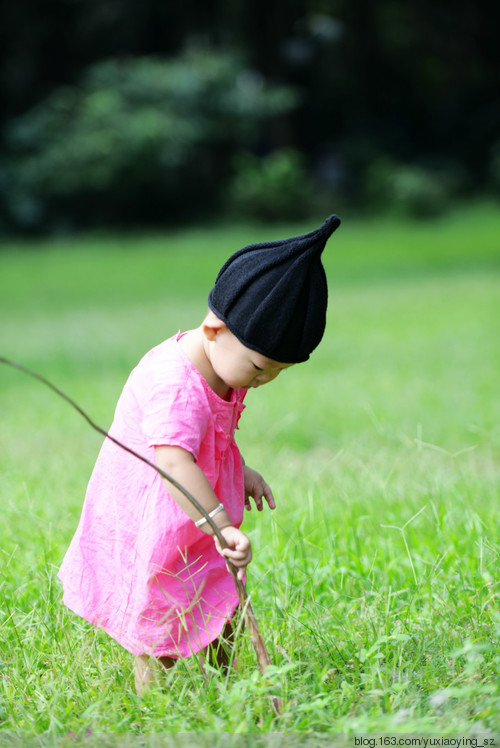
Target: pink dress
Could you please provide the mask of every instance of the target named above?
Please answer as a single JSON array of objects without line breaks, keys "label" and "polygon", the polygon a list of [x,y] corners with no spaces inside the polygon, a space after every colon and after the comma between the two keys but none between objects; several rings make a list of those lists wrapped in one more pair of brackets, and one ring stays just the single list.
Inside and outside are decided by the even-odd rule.
[{"label": "pink dress", "polygon": [[[218,636],[238,605],[234,582],[214,544],[213,538],[203,533],[172,499],[160,475],[150,467],[105,439],[89,483],[80,521],[59,572],[64,588],[64,603],[77,614],[105,630],[131,653],[160,656],[184,657],[199,651]],[[119,399],[110,434],[154,462],[154,445],[176,445],[192,453],[236,527],[243,521],[244,489],[242,462],[234,437],[246,390],[234,390],[230,402],[216,395],[179,346],[179,333],[148,352],[132,372]]]}]

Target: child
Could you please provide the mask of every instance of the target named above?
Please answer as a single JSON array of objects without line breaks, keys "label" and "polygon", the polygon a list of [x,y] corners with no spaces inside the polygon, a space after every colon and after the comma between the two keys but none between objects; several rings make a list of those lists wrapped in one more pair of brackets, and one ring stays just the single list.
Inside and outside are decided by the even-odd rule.
[{"label": "child", "polygon": [[209,311],[199,328],[173,336],[146,354],[129,377],[118,402],[110,434],[161,467],[194,495],[214,520],[229,546],[222,551],[210,526],[183,494],[152,469],[108,440],[104,442],[90,480],[79,525],[59,571],[64,589],[64,603],[79,615],[105,630],[136,657],[135,683],[140,694],[152,679],[149,658],[154,657],[166,668],[178,658],[201,652],[223,635],[231,635],[231,621],[239,600],[224,557],[231,559],[241,580],[252,557],[250,540],[240,529],[244,506],[250,510],[250,496],[262,511],[264,498],[271,509],[276,508],[273,493],[260,474],[246,466],[233,439],[247,390],[274,380],[285,368],[308,359],[324,333],[328,289],[320,255],[340,220],[332,215],[318,230],[299,237],[246,247],[232,255],[221,269],[209,297]]}]

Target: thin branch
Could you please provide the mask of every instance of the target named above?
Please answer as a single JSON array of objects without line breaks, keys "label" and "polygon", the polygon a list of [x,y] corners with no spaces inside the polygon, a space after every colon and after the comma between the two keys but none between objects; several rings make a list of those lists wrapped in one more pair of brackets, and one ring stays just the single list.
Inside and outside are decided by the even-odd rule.
[{"label": "thin branch", "polygon": [[[228,547],[227,543],[215,522],[194,496],[181,484],[177,480],[146,458],[111,435],[104,429],[94,422],[86,412],[71,398],[43,376],[14,361],[0,356],[0,362],[16,369],[36,379],[48,387],[77,411],[87,422],[92,428],[121,448],[149,466],[180,491],[203,516],[213,530],[222,548]],[[230,560],[226,559],[227,564],[234,581],[247,626],[248,627],[261,671],[264,674],[271,661],[261,634],[244,584],[237,576],[237,570]],[[273,710],[278,717],[281,713],[281,699],[277,697],[272,697]]]}]

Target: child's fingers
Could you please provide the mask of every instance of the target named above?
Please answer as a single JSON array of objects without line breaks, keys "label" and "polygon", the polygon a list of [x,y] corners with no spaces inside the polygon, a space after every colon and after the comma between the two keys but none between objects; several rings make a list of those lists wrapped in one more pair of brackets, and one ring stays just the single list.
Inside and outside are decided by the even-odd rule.
[{"label": "child's fingers", "polygon": [[230,560],[237,565],[243,564],[248,564],[252,558],[251,549],[244,549],[238,550],[226,548],[222,550],[221,554]]},{"label": "child's fingers", "polygon": [[251,560],[251,556],[237,556],[224,553],[225,554],[220,554],[229,560],[236,566],[245,566],[249,564]]},{"label": "child's fingers", "polygon": [[242,581],[244,581],[244,577],[246,572],[246,568],[251,560],[251,555],[247,558],[236,558],[228,553],[224,553],[229,549],[224,549],[221,555],[225,556],[226,562],[226,567],[229,571],[228,561],[230,561],[237,570],[237,578]]},{"label": "child's fingers", "polygon": [[261,490],[255,490],[252,494],[252,496],[255,502],[258,511],[262,511],[263,509],[262,492]]},{"label": "child's fingers", "polygon": [[244,533],[234,528],[228,528],[224,533],[228,546],[224,548],[221,547],[217,537],[213,537],[218,552],[225,557],[231,560],[237,566],[245,566],[251,561],[252,555],[251,543],[249,539]]},{"label": "child's fingers", "polygon": [[270,508],[271,509],[275,509],[276,505],[273,493],[270,487],[267,483],[264,482],[264,485],[263,494]]},{"label": "child's fingers", "polygon": [[[246,565],[238,568],[237,566],[237,578],[242,581],[244,581],[244,579],[246,571]],[[230,571],[228,561],[226,559],[226,568],[229,573]],[[235,564],[232,565],[236,566]]]},{"label": "child's fingers", "polygon": [[258,511],[263,511],[263,498],[265,499],[271,509],[275,509],[276,505],[273,493],[269,485],[263,481],[261,486],[251,491],[245,499],[245,506],[247,510],[251,510],[250,497],[254,499]]},{"label": "child's fingers", "polygon": [[233,565],[239,569],[244,571],[246,567],[250,562],[252,558],[252,554],[250,549],[247,551],[236,551],[231,549],[225,548],[221,553],[225,559],[230,560]]},{"label": "child's fingers", "polygon": [[276,507],[273,494],[270,487],[258,472],[245,465],[245,508],[250,511],[251,507],[250,497],[254,500],[258,512],[263,510],[263,497],[272,510]]}]

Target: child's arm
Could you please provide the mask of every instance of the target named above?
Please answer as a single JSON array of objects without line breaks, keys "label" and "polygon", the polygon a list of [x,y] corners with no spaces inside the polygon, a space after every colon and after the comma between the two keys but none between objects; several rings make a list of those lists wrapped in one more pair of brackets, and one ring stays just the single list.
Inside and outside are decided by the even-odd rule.
[{"label": "child's arm", "polygon": [[[203,471],[196,465],[193,455],[180,447],[170,446],[156,446],[155,451],[155,459],[157,466],[170,475],[183,486],[194,496],[207,512],[213,511],[220,503]],[[215,537],[217,550],[232,561],[238,569],[238,577],[242,579],[246,568],[252,557],[251,544],[249,538],[242,532],[232,525],[226,511],[222,509],[212,519],[221,531],[229,547],[221,550]],[[164,481],[169,493],[185,513],[194,521],[201,519],[201,515],[184,494],[167,481]],[[213,531],[209,523],[205,522],[199,528],[208,535],[213,535]]]}]

